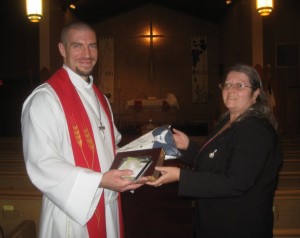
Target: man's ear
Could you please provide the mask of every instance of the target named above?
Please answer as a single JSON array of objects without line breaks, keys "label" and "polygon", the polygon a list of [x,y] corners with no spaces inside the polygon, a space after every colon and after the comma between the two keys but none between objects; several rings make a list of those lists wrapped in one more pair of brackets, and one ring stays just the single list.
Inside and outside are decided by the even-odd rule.
[{"label": "man's ear", "polygon": [[66,56],[65,48],[64,44],[60,42],[59,44],[58,42],[58,46],[60,54],[65,58]]}]

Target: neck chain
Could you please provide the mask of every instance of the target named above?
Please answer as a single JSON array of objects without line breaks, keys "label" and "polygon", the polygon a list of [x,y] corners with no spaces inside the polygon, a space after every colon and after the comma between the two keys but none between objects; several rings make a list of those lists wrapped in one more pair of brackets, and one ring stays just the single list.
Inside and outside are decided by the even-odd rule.
[{"label": "neck chain", "polygon": [[96,118],[99,123],[98,128],[103,134],[104,140],[105,138],[105,134],[104,130],[106,129],[104,125],[102,123],[101,116],[101,112],[100,103],[97,97],[96,98],[98,104],[99,112],[99,117],[98,115],[94,109],[88,101],[84,96],[85,95],[82,95],[78,89],[77,92],[81,95],[81,99],[84,101],[85,105],[87,105],[90,110],[95,118]]}]

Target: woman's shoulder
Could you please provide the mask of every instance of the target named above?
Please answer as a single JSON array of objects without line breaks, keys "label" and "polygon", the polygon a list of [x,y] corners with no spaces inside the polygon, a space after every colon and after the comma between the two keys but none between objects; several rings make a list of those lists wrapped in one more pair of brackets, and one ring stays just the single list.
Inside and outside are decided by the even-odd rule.
[{"label": "woman's shoulder", "polygon": [[268,136],[272,138],[277,137],[277,133],[276,131],[268,119],[264,118],[254,117],[256,116],[249,116],[251,117],[247,117],[240,121],[236,123],[235,124],[234,126],[239,133],[248,134],[259,136]]},{"label": "woman's shoulder", "polygon": [[267,118],[262,118],[254,116],[249,116],[245,118],[237,123],[238,126],[239,124],[243,126],[259,126],[268,127],[272,126],[270,122]]}]

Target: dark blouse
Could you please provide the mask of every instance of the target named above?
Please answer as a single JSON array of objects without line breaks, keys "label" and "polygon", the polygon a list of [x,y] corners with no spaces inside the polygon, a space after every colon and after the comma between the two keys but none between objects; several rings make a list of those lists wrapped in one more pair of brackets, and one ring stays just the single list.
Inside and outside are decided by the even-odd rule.
[{"label": "dark blouse", "polygon": [[[278,173],[282,160],[282,156],[281,145],[277,133],[267,120],[254,117],[249,117],[241,121],[234,123],[226,130],[213,140],[199,152],[200,146],[191,141],[187,150],[183,152],[183,162],[191,165],[194,168],[190,170],[185,169],[181,169],[179,182],[179,195],[195,198],[196,202],[195,231],[195,237],[208,238],[208,237],[215,238],[272,238],[273,220],[273,199],[277,184]],[[226,119],[217,126],[215,131],[212,136],[226,123]]]}]

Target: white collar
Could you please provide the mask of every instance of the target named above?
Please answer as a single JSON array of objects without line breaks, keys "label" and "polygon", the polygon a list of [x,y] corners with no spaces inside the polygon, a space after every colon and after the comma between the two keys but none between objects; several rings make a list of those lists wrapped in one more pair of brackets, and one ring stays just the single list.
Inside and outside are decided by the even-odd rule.
[{"label": "white collar", "polygon": [[89,89],[92,87],[93,83],[93,78],[91,74],[89,77],[90,81],[89,83],[84,80],[81,76],[76,73],[67,66],[64,63],[63,67],[67,72],[69,76],[71,81],[75,86],[80,87],[81,87]]}]

